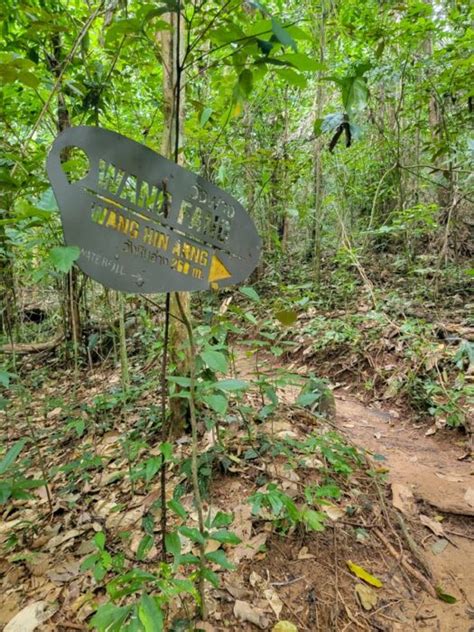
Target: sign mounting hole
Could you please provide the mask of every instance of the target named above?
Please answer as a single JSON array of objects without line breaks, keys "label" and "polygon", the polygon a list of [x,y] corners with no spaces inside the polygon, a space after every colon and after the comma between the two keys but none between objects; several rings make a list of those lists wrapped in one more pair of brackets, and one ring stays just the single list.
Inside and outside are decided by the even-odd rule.
[{"label": "sign mounting hole", "polygon": [[78,182],[84,179],[88,175],[90,167],[90,161],[85,151],[79,147],[73,146],[68,146],[63,149],[60,156],[62,168],[66,175],[70,184]]}]

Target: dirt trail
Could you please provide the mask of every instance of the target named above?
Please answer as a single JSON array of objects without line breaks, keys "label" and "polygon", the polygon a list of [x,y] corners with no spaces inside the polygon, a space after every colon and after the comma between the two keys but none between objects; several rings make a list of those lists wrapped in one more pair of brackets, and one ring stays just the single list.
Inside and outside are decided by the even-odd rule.
[{"label": "dirt trail", "polygon": [[[394,623],[392,631],[474,632],[474,532],[473,526],[474,506],[474,482],[472,461],[459,460],[465,450],[462,445],[456,446],[452,439],[437,435],[426,436],[426,425],[418,427],[411,421],[403,420],[396,411],[386,411],[366,406],[343,390],[334,391],[336,402],[336,425],[354,444],[376,455],[381,466],[387,468],[389,483],[402,493],[413,493],[412,512],[405,516],[406,522],[422,542],[422,554],[438,586],[458,600],[454,605],[432,598],[423,592],[417,608],[404,613],[406,620],[402,623]],[[439,543],[443,536],[437,537],[421,522],[420,513],[442,526],[449,541],[443,551],[433,553],[432,546]],[[246,355],[237,357],[236,372],[240,377],[255,376],[255,365]],[[294,385],[278,389],[280,401],[294,402],[299,391]],[[274,363],[264,361],[258,372],[274,376],[276,368]]]},{"label": "dirt trail", "polygon": [[[438,585],[458,599],[457,604],[447,604],[425,595],[417,616],[430,617],[417,622],[417,630],[438,630],[442,632],[463,632],[474,631],[474,538],[472,519],[474,512],[474,483],[472,463],[458,460],[463,449],[435,436],[425,436],[426,426],[415,428],[411,422],[400,420],[396,413],[368,408],[356,400],[336,392],[337,426],[359,446],[385,458],[382,463],[389,469],[389,481],[411,491],[415,499],[425,504],[418,511],[432,519],[441,514],[445,519],[441,523],[449,537],[450,541],[444,550],[435,556],[431,548],[437,538],[426,529],[426,543],[422,550],[427,563]],[[419,520],[416,510],[411,520]],[[452,535],[453,532],[462,533],[464,537]],[[471,515],[470,520],[462,517]]]}]

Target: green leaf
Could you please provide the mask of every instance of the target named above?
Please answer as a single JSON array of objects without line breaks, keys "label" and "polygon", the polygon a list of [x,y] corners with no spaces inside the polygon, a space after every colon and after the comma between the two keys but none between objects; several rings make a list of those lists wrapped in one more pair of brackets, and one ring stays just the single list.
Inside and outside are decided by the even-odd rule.
[{"label": "green leaf", "polygon": [[224,395],[220,394],[215,394],[211,395],[207,395],[202,398],[203,402],[207,404],[210,408],[219,414],[224,415],[226,412],[228,407],[228,403],[227,399]]},{"label": "green leaf", "polygon": [[208,568],[205,568],[201,570],[201,572],[202,576],[208,581],[216,588],[218,588],[220,582],[219,577],[215,572]]},{"label": "green leaf", "polygon": [[233,522],[233,515],[230,513],[225,513],[221,511],[218,511],[212,521],[211,526],[213,528],[219,528],[227,526]]},{"label": "green leaf", "polygon": [[228,364],[225,355],[221,352],[209,349],[210,350],[202,351],[200,355],[204,362],[212,371],[224,373],[228,373]]},{"label": "green leaf", "polygon": [[209,120],[213,112],[213,109],[209,107],[205,107],[207,108],[204,108],[201,114],[200,121],[200,126],[204,128],[205,125]]},{"label": "green leaf", "polygon": [[225,380],[220,380],[214,384],[214,388],[230,392],[247,390],[249,387],[249,383],[243,380],[235,379],[229,379]]},{"label": "green leaf", "polygon": [[4,387],[5,388],[9,388],[10,382],[10,378],[14,376],[13,374],[9,372],[2,369],[0,369],[0,385]]},{"label": "green leaf", "polygon": [[164,630],[163,623],[163,614],[160,608],[159,608],[155,599],[145,593],[142,596],[138,604],[138,616],[140,621],[144,627],[145,632],[161,632]]},{"label": "green leaf", "polygon": [[193,528],[185,526],[181,526],[179,529],[180,533],[189,539],[197,543],[201,544],[205,544],[205,539],[204,537],[197,528]]},{"label": "green leaf", "polygon": [[297,72],[292,69],[285,68],[275,70],[275,74],[276,74],[283,78],[288,84],[296,86],[296,87],[305,88],[307,84],[307,80],[305,76]]},{"label": "green leaf", "polygon": [[106,603],[100,607],[90,621],[91,627],[100,632],[120,632],[122,624],[123,624],[133,609],[133,605],[120,607],[110,603]]},{"label": "green leaf", "polygon": [[241,540],[236,534],[224,529],[223,530],[219,530],[211,533],[209,536],[210,539],[226,544],[231,544],[235,545],[240,544]]},{"label": "green leaf", "polygon": [[219,565],[224,568],[230,570],[234,570],[235,566],[228,560],[223,550],[219,549],[205,554],[206,559],[214,563]]},{"label": "green leaf", "polygon": [[351,77],[347,78],[342,81],[342,98],[344,106],[347,112],[351,114],[364,108],[367,102],[368,94],[368,89],[366,81],[363,77],[359,76],[355,77]]},{"label": "green leaf", "polygon": [[26,439],[21,439],[14,444],[8,451],[0,463],[0,475],[3,475],[11,466],[16,460],[24,447],[26,443]]},{"label": "green leaf", "polygon": [[173,499],[167,502],[167,504],[169,508],[181,518],[186,521],[188,514],[184,507],[178,500],[174,499]]},{"label": "green leaf", "polygon": [[295,41],[286,28],[282,26],[279,20],[272,18],[271,23],[273,33],[283,46],[288,46],[292,48],[296,53],[297,49],[297,46]]},{"label": "green leaf", "polygon": [[141,561],[145,560],[154,543],[154,538],[150,534],[146,534],[141,540],[138,546],[136,556],[137,560]]},{"label": "green leaf", "polygon": [[294,323],[297,319],[297,312],[293,310],[281,310],[275,313],[275,317],[284,325],[288,326]]},{"label": "green leaf", "polygon": [[177,376],[170,376],[167,378],[169,382],[175,383],[183,387],[189,387],[191,383],[191,379],[189,377]]},{"label": "green leaf", "polygon": [[36,88],[39,84],[40,82],[38,78],[33,74],[30,72],[25,71],[18,73],[17,78],[21,83],[27,86],[32,88]]},{"label": "green leaf", "polygon": [[81,563],[80,568],[81,572],[85,572],[85,571],[93,569],[96,564],[99,560],[100,558],[100,554],[94,554],[90,556],[89,556]]},{"label": "green leaf", "polygon": [[447,603],[452,604],[456,603],[457,599],[453,596],[446,593],[444,591],[440,586],[436,586],[435,591],[436,589],[436,594],[439,599]]},{"label": "green leaf", "polygon": [[322,393],[313,393],[303,393],[299,395],[296,401],[296,405],[303,407],[311,407],[314,403],[320,399]]},{"label": "green leaf", "polygon": [[173,451],[173,446],[170,442],[165,442],[160,444],[160,451],[166,461],[170,461],[172,459]]},{"label": "green leaf", "polygon": [[241,287],[239,290],[241,294],[242,294],[251,300],[257,303],[261,302],[260,301],[260,298],[258,294],[254,288],[250,287]]},{"label": "green leaf", "polygon": [[176,557],[180,556],[181,550],[181,542],[178,534],[175,530],[174,532],[167,533],[165,537],[165,544],[167,552]]},{"label": "green leaf", "polygon": [[309,56],[302,53],[286,53],[276,58],[279,60],[284,61],[290,64],[296,68],[301,71],[316,71],[321,70],[322,66],[321,63],[314,59]]},{"label": "green leaf", "polygon": [[103,551],[105,546],[106,538],[105,533],[102,531],[95,533],[94,540],[94,542],[97,548],[101,551]]},{"label": "green leaf", "polygon": [[58,246],[53,248],[52,248],[49,254],[49,259],[54,268],[59,272],[68,273],[71,268],[80,255],[80,248],[76,246]]},{"label": "green leaf", "polygon": [[253,75],[251,71],[246,67],[239,75],[238,83],[241,93],[248,97],[252,89],[253,85]]},{"label": "green leaf", "polygon": [[325,530],[324,521],[326,516],[320,512],[319,512],[306,508],[303,511],[301,516],[303,521],[309,529],[320,532]]}]

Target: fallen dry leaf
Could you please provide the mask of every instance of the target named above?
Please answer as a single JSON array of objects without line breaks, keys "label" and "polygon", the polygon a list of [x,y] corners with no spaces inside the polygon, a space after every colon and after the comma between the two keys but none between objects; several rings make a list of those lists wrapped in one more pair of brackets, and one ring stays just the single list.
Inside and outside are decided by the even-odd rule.
[{"label": "fallen dry leaf", "polygon": [[434,555],[439,555],[445,550],[449,543],[448,540],[441,538],[443,539],[439,539],[432,545],[431,549]]},{"label": "fallen dry leaf", "polygon": [[64,560],[57,565],[46,573],[47,577],[52,581],[58,583],[62,583],[66,582],[79,575],[80,571],[80,561],[74,558],[70,557]]},{"label": "fallen dry leaf", "polygon": [[263,609],[253,606],[247,602],[236,600],[234,607],[234,616],[242,621],[252,623],[261,629],[265,629],[269,626],[269,621]]},{"label": "fallen dry leaf", "polygon": [[0,609],[0,625],[2,626],[12,619],[16,614],[19,610],[20,602],[20,594],[13,592],[7,595],[5,594],[2,595],[2,606]]},{"label": "fallen dry leaf", "polygon": [[349,568],[358,578],[362,579],[369,584],[378,588],[382,587],[382,582],[377,578],[372,575],[362,567],[353,563],[352,561],[348,560],[347,564]]},{"label": "fallen dry leaf", "polygon": [[243,600],[249,596],[249,592],[241,583],[241,579],[237,576],[234,575],[232,578],[224,581],[223,586],[229,593],[234,599]]},{"label": "fallen dry leaf", "polygon": [[469,487],[465,493],[464,495],[464,499],[468,505],[472,508],[474,508],[474,488],[470,487]]},{"label": "fallen dry leaf", "polygon": [[268,537],[268,533],[261,532],[249,540],[238,545],[229,552],[233,562],[238,565],[242,559],[253,559],[258,552],[260,548],[264,546]]},{"label": "fallen dry leaf", "polygon": [[334,505],[326,505],[321,508],[323,512],[325,512],[332,521],[336,521],[345,515],[345,511],[341,508]]},{"label": "fallen dry leaf", "polygon": [[369,611],[377,605],[378,598],[376,592],[369,586],[362,584],[358,584],[355,586],[355,590],[361,604],[365,610]]},{"label": "fallen dry leaf", "polygon": [[298,632],[298,630],[296,626],[292,623],[288,621],[283,620],[278,622],[277,622],[272,629],[272,632]]},{"label": "fallen dry leaf", "polygon": [[304,546],[300,550],[298,554],[297,559],[302,560],[310,559],[314,559],[314,555],[309,553],[308,551],[308,547]]},{"label": "fallen dry leaf", "polygon": [[283,606],[283,604],[278,594],[274,588],[270,587],[263,591],[263,593],[275,615],[277,618],[280,616]]},{"label": "fallen dry leaf", "polygon": [[31,574],[32,575],[38,577],[44,575],[48,569],[50,565],[52,560],[51,556],[45,553],[38,552],[32,555],[30,559],[26,560],[26,565]]},{"label": "fallen dry leaf", "polygon": [[413,515],[416,511],[416,507],[415,500],[413,494],[410,489],[406,486],[402,484],[398,483],[392,483],[391,487],[392,491],[392,502],[393,506],[406,515]]},{"label": "fallen dry leaf", "polygon": [[33,632],[39,625],[47,620],[58,610],[58,606],[45,601],[37,601],[30,604],[17,613],[4,628],[4,632]]},{"label": "fallen dry leaf", "polygon": [[262,589],[267,585],[267,583],[263,578],[263,577],[253,570],[250,574],[249,578],[249,582],[252,587]]},{"label": "fallen dry leaf", "polygon": [[444,531],[443,527],[440,523],[433,520],[424,514],[420,514],[419,518],[421,523],[432,531],[435,535],[440,536],[444,535]]},{"label": "fallen dry leaf", "polygon": [[51,538],[48,543],[46,548],[50,551],[57,548],[62,544],[66,542],[75,538],[83,533],[83,530],[71,529],[64,533],[59,534]]}]

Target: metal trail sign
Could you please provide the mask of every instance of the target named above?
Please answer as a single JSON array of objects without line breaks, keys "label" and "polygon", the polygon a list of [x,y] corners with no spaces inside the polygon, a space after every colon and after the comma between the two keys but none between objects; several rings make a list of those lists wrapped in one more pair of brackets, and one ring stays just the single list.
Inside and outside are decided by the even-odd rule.
[{"label": "metal trail sign", "polygon": [[[79,267],[89,276],[106,286],[119,291],[134,293],[153,293],[175,291],[190,291],[222,287],[240,282],[247,278],[257,265],[260,255],[261,243],[253,222],[241,204],[223,190],[138,143],[114,132],[96,127],[80,126],[66,129],[54,141],[47,163],[47,170],[61,214],[65,243],[80,247]],[[78,148],[86,154],[89,161],[89,172],[81,180],[71,181],[62,166],[61,154],[71,148]]]}]

